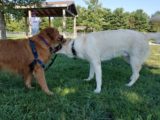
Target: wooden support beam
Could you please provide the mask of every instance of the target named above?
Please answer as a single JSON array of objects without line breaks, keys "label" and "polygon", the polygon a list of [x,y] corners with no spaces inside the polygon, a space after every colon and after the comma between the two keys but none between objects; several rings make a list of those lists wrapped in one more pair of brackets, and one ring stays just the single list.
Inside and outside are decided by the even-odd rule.
[{"label": "wooden support beam", "polygon": [[49,23],[49,27],[51,27],[51,17],[48,17]]},{"label": "wooden support beam", "polygon": [[28,24],[29,26],[28,22],[29,23],[27,19],[27,17],[25,17],[25,29],[26,37],[28,38],[29,37],[28,30]]},{"label": "wooden support beam", "polygon": [[76,15],[70,11],[71,10],[66,9],[66,12],[70,14],[70,15],[74,17]]},{"label": "wooden support beam", "polygon": [[29,38],[32,34],[32,24],[31,26],[30,22],[32,15],[31,10],[29,10],[28,13],[28,17],[29,29],[29,36],[28,34]]},{"label": "wooden support beam", "polygon": [[73,29],[73,35],[75,39],[77,37],[77,33],[76,24],[76,16],[74,16],[74,20]]},{"label": "wooden support beam", "polygon": [[66,12],[64,8],[62,12],[64,13],[62,13],[63,15],[63,34],[65,37],[65,33],[64,33],[66,30]]}]

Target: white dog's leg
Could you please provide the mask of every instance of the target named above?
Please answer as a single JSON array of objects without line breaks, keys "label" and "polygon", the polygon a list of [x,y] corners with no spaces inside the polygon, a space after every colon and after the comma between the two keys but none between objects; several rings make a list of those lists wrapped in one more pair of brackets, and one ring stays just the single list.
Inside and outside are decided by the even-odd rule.
[{"label": "white dog's leg", "polygon": [[94,75],[94,68],[92,63],[90,63],[90,68],[89,75],[87,79],[83,79],[86,81],[91,81],[89,80],[93,79]]},{"label": "white dog's leg", "polygon": [[101,62],[100,61],[96,62],[98,61],[94,62],[93,61],[93,65],[96,76],[96,89],[93,91],[96,93],[100,93],[101,91],[102,79],[102,75]]},{"label": "white dog's leg", "polygon": [[132,73],[132,75],[130,79],[131,81],[127,84],[126,85],[126,86],[130,86],[129,87],[133,85],[137,80],[139,77],[139,71],[141,70],[141,66],[142,66],[139,60],[135,58],[134,57],[131,61]]}]

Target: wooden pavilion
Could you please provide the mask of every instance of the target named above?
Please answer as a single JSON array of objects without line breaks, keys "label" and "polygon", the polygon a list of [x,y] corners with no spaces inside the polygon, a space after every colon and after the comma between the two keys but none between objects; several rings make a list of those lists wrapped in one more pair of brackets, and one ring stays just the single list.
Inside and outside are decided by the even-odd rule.
[{"label": "wooden pavilion", "polygon": [[51,26],[51,17],[63,17],[63,34],[66,29],[66,17],[73,17],[74,19],[73,27],[73,31],[74,31],[73,35],[75,38],[77,34],[76,31],[76,18],[78,13],[77,12],[77,11],[74,1],[58,1],[56,2],[44,2],[42,3],[38,6],[17,6],[16,8],[20,10],[23,10],[24,11],[24,15],[26,23],[28,30],[26,31],[26,35],[29,36],[30,36],[32,31],[31,30],[31,25],[29,25],[27,24],[29,19],[32,17],[33,11],[34,13],[35,15],[36,13],[36,17],[48,17],[49,22],[49,26]]},{"label": "wooden pavilion", "polygon": [[157,32],[160,32],[160,14],[156,14],[154,15],[150,18],[150,22],[151,22],[154,28]]}]

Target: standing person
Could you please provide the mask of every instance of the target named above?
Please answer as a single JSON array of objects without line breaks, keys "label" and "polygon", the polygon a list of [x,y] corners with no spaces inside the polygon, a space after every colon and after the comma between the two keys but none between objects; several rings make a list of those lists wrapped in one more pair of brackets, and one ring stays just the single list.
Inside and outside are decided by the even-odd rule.
[{"label": "standing person", "polygon": [[32,36],[38,33],[39,31],[39,27],[41,20],[39,17],[36,17],[36,12],[32,12],[32,16],[29,21],[30,21],[31,28],[32,30],[32,34],[31,32]]}]

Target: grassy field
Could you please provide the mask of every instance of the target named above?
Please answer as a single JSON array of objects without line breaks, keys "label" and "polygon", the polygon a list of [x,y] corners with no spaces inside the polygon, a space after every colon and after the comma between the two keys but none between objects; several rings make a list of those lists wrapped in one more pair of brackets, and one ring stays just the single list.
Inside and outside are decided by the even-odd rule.
[{"label": "grassy field", "polygon": [[14,33],[16,34],[11,33],[13,34],[7,34],[7,38],[10,39],[14,40],[17,39],[25,38],[27,36],[23,33]]},{"label": "grassy field", "polygon": [[104,62],[102,63],[103,69],[103,83],[102,92],[99,94],[94,94],[93,91],[95,87],[95,79],[89,82],[82,81],[88,76],[89,65],[86,61],[70,59],[64,56],[58,56],[55,62],[52,66],[46,73],[46,77],[49,88],[54,92],[54,96],[48,96],[42,92],[36,81],[32,82],[36,89],[30,90],[26,89],[23,82],[21,77],[16,75],[5,72],[0,72],[0,120],[160,120],[160,54],[160,46],[152,46],[152,50],[151,55],[144,66],[140,74],[140,78],[133,87],[129,88],[125,86],[131,74],[130,66],[126,63],[121,58],[117,58],[110,61]]}]

